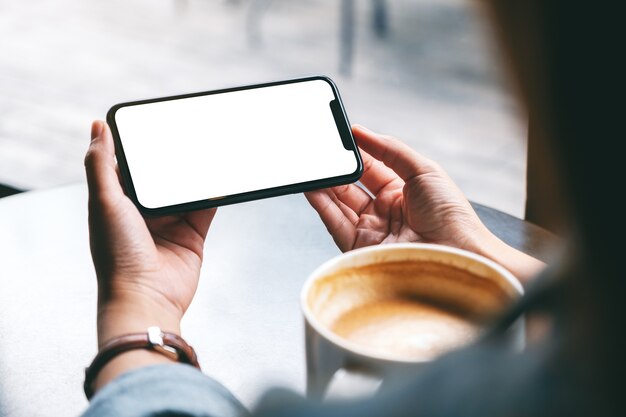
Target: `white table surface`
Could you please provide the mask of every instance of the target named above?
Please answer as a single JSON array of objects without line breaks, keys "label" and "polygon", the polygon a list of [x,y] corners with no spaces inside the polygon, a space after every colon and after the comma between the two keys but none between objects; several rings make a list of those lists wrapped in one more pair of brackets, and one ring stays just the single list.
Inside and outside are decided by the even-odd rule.
[{"label": "white table surface", "polygon": [[[303,345],[303,325],[299,305],[299,293],[304,280],[315,267],[339,253],[318,217],[301,194],[219,208],[205,247],[205,261],[197,294],[183,322],[183,335],[197,350],[204,372],[221,382],[245,404],[251,406],[268,387],[280,385],[303,392],[305,367]],[[0,416],[23,417],[78,415],[87,404],[82,391],[83,372],[96,352],[96,282],[88,245],[86,185],[78,184],[55,189],[25,193],[0,200]]]}]

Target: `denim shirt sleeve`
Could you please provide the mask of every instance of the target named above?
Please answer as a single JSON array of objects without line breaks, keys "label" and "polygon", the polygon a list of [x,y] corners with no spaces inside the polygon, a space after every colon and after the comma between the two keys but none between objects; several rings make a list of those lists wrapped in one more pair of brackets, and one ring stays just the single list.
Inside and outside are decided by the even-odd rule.
[{"label": "denim shirt sleeve", "polygon": [[247,416],[248,412],[230,392],[219,383],[189,365],[176,364],[150,366],[127,372],[105,386],[93,397],[87,409],[81,417],[154,417],[158,416],[213,417],[238,417]]}]

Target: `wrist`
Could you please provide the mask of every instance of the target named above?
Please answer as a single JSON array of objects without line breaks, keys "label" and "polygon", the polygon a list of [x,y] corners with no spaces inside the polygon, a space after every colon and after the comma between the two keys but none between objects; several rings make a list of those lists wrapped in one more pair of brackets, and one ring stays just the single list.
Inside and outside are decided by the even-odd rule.
[{"label": "wrist", "polygon": [[86,396],[89,400],[94,392],[110,381],[122,374],[134,369],[152,365],[170,363],[184,363],[200,369],[196,354],[193,348],[182,338],[169,332],[163,332],[159,327],[153,326],[141,332],[121,336],[109,341],[104,345],[86,370],[84,387]]},{"label": "wrist", "polygon": [[160,302],[147,298],[136,297],[132,300],[121,300],[99,303],[98,308],[97,320],[98,336],[98,347],[100,348],[108,341],[114,338],[127,334],[143,332],[149,327],[156,326],[160,327],[164,331],[180,335],[180,322],[182,318],[182,314],[175,309],[164,307]]},{"label": "wrist", "polygon": [[[97,323],[98,337],[98,351],[105,344],[115,338],[125,335],[146,332],[149,327],[158,326],[164,331],[180,335],[180,321],[183,316],[174,309],[166,308],[161,303],[149,298],[136,297],[132,300],[122,299],[98,303]],[[147,366],[168,363],[175,363],[176,361],[161,354],[150,350],[138,349],[121,353],[107,363],[100,371],[94,381],[93,386],[96,391],[122,374],[132,370]]]},{"label": "wrist", "polygon": [[491,233],[488,229],[485,228],[477,245],[475,252],[499,264],[508,270],[519,279],[521,283],[525,286],[531,281],[533,277],[539,273],[546,265],[542,262],[510,246]]}]

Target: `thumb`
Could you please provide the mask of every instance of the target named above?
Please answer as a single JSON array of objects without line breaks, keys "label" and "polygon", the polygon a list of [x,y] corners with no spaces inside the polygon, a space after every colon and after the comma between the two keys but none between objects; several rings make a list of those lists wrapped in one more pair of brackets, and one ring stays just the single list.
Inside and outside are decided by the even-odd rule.
[{"label": "thumb", "polygon": [[116,170],[115,154],[113,140],[110,129],[107,124],[101,121],[93,121],[91,131],[91,142],[85,158],[85,164],[86,174],[90,197],[102,198],[115,196],[117,194],[124,194],[118,178]]}]

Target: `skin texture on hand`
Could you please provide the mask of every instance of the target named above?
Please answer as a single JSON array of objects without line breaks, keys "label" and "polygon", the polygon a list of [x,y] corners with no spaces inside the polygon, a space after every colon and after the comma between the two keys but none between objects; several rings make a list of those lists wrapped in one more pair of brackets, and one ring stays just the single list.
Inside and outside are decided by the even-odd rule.
[{"label": "skin texture on hand", "polygon": [[481,254],[503,265],[525,282],[543,267],[542,263],[504,244],[483,225],[463,193],[439,165],[421,155],[397,139],[375,133],[361,126],[355,125],[352,130],[363,157],[364,171],[361,182],[368,192],[355,184],[345,185],[306,193],[307,199],[320,216],[339,248],[344,251],[377,244],[397,242],[424,242],[448,245]]},{"label": "skin texture on hand", "polygon": [[[203,245],[210,224],[215,214],[215,209],[197,211],[183,215],[144,219],[131,201],[124,193],[118,177],[113,140],[108,126],[104,122],[97,121],[92,124],[91,141],[85,160],[89,195],[89,218],[90,246],[98,281],[98,342],[100,346],[115,337],[128,333],[145,332],[149,326],[160,326],[162,330],[180,334],[180,320],[190,304],[197,288],[203,253]],[[133,351],[121,355],[109,363],[99,375],[96,386],[101,386],[121,373],[133,367],[166,361],[166,357],[147,351]]]}]

